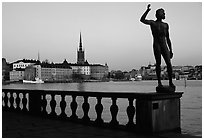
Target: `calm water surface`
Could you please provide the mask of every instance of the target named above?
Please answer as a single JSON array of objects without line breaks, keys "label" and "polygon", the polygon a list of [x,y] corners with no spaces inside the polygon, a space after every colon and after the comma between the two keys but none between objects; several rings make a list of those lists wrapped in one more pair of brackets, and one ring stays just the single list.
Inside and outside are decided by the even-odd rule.
[{"label": "calm water surface", "polygon": [[[129,91],[134,92],[150,92],[155,91],[155,87],[157,86],[157,81],[135,81],[133,82],[102,82],[80,83],[56,83],[34,84],[17,84],[3,85],[2,89],[3,88],[7,88],[30,89],[37,89],[58,90],[81,91],[116,91],[125,92]],[[197,136],[202,136],[202,81],[187,81],[186,86],[183,80],[173,81],[176,86],[176,91],[183,91],[184,93],[181,99],[181,121],[182,133],[186,133]],[[127,124],[128,120],[126,113],[126,109],[128,105],[127,99],[117,99],[117,103],[119,107],[118,118],[120,124]],[[104,108],[102,116],[105,122],[109,122],[111,119],[111,115],[109,110],[112,100],[104,98],[102,101]],[[89,116],[92,120],[96,120],[96,114],[94,109],[96,102],[95,98],[89,98],[90,107]],[[83,118],[83,113],[82,108],[83,98],[79,96],[77,99],[78,106],[77,110],[77,114],[79,118]],[[59,107],[59,103],[61,99],[60,97],[56,97],[57,103],[56,112],[60,115],[61,111]],[[71,97],[68,96],[66,99],[69,107],[71,101]],[[66,112],[69,117],[71,110],[66,108]],[[164,84],[168,84],[168,81],[163,81]],[[48,112],[50,111],[49,105],[47,108]],[[49,100],[50,98],[48,95],[47,99]]]}]

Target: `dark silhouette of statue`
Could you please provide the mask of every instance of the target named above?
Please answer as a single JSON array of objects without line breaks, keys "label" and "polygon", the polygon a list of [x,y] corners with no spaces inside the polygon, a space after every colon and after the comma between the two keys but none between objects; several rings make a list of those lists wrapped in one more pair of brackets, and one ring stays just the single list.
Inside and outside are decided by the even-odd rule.
[{"label": "dark silhouette of statue", "polygon": [[167,69],[169,81],[169,87],[167,88],[173,88],[175,92],[175,86],[172,81],[172,69],[171,60],[173,56],[171,41],[169,37],[169,28],[168,24],[163,22],[162,20],[165,19],[165,12],[162,8],[157,10],[156,13],[156,20],[147,20],[146,17],[150,10],[150,3],[147,7],[147,9],[140,19],[141,22],[147,25],[150,25],[153,37],[153,46],[154,54],[156,62],[156,72],[158,80],[158,87],[156,88],[163,88],[163,86],[161,80],[161,57],[162,55],[167,66]]}]

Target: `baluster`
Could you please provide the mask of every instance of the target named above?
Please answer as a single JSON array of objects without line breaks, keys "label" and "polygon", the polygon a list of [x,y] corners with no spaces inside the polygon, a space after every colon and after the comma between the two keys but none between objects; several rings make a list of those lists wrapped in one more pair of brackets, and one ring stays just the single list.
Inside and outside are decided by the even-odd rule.
[{"label": "baluster", "polygon": [[74,120],[78,119],[77,114],[76,116],[77,105],[78,107],[76,100],[76,95],[72,95],[72,101],[70,105],[71,106],[72,114],[70,117],[70,119]]},{"label": "baluster", "polygon": [[102,97],[97,97],[97,106],[96,104],[95,109],[97,114],[97,118],[96,118],[95,122],[99,125],[103,124],[102,114],[103,110],[103,104],[102,106],[101,101]]},{"label": "baluster", "polygon": [[116,97],[112,97],[112,104],[110,108],[111,116],[112,114],[112,119],[110,123],[113,127],[114,126],[119,124],[117,120],[118,107],[116,103],[117,99]]},{"label": "baluster", "polygon": [[20,97],[20,93],[18,92],[16,92],[16,111],[21,111],[20,104],[20,99],[21,101]]},{"label": "baluster", "polygon": [[10,108],[13,112],[14,108],[15,110],[14,105],[14,101],[13,92],[10,92]]},{"label": "baluster", "polygon": [[126,126],[128,127],[132,127],[135,126],[134,122],[133,121],[134,115],[136,111],[135,112],[135,107],[133,106],[133,102],[134,98],[128,98],[129,104],[129,106],[127,108],[127,113],[129,121],[128,122]]},{"label": "baluster", "polygon": [[5,93],[4,99],[5,107],[4,105],[4,110],[8,110],[8,92],[3,92]]},{"label": "baluster", "polygon": [[14,111],[16,111],[17,105],[16,106],[16,101],[17,93],[15,92],[13,93],[14,101]]},{"label": "baluster", "polygon": [[44,99],[41,100],[42,104],[42,114],[43,116],[47,116],[48,114],[46,110],[47,105],[46,94],[42,94],[42,98]]},{"label": "baluster", "polygon": [[23,95],[22,102],[23,106],[22,110],[23,112],[27,112],[26,104],[27,105],[26,93],[22,93]]},{"label": "baluster", "polygon": [[91,120],[90,119],[88,115],[88,111],[89,113],[90,106],[88,102],[88,96],[84,96],[83,99],[84,97],[84,102],[82,106],[82,108],[84,112],[83,120],[86,124],[87,123]]},{"label": "baluster", "polygon": [[51,117],[56,117],[57,115],[55,111],[56,103],[55,99],[55,95],[53,94],[51,94],[51,99],[50,103],[51,109],[51,114],[50,112]]},{"label": "baluster", "polygon": [[65,100],[65,95],[63,94],[61,95],[62,99],[60,103],[61,112],[60,116],[62,119],[66,119],[67,117],[66,112],[65,114],[65,109],[67,104]]}]

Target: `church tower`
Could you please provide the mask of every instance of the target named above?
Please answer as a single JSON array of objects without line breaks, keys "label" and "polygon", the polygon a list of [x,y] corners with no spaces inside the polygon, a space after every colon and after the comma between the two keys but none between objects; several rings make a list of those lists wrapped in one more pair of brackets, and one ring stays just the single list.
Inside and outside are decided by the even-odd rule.
[{"label": "church tower", "polygon": [[80,31],[80,36],[79,49],[77,52],[77,64],[84,64],[84,59],[85,61],[84,56],[84,52],[82,48],[82,42],[81,33]]},{"label": "church tower", "polygon": [[38,50],[38,56],[37,60],[40,61],[40,55]]}]

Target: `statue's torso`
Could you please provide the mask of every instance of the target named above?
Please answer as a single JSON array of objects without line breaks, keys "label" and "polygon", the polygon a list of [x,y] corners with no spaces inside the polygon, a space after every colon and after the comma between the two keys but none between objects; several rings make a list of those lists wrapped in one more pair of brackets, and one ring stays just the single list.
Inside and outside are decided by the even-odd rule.
[{"label": "statue's torso", "polygon": [[166,39],[165,39],[166,37],[168,25],[167,24],[162,22],[154,21],[152,25],[151,23],[151,28],[152,34],[154,38],[154,44],[157,43],[155,44],[159,43],[161,46],[164,42],[166,45]]}]

